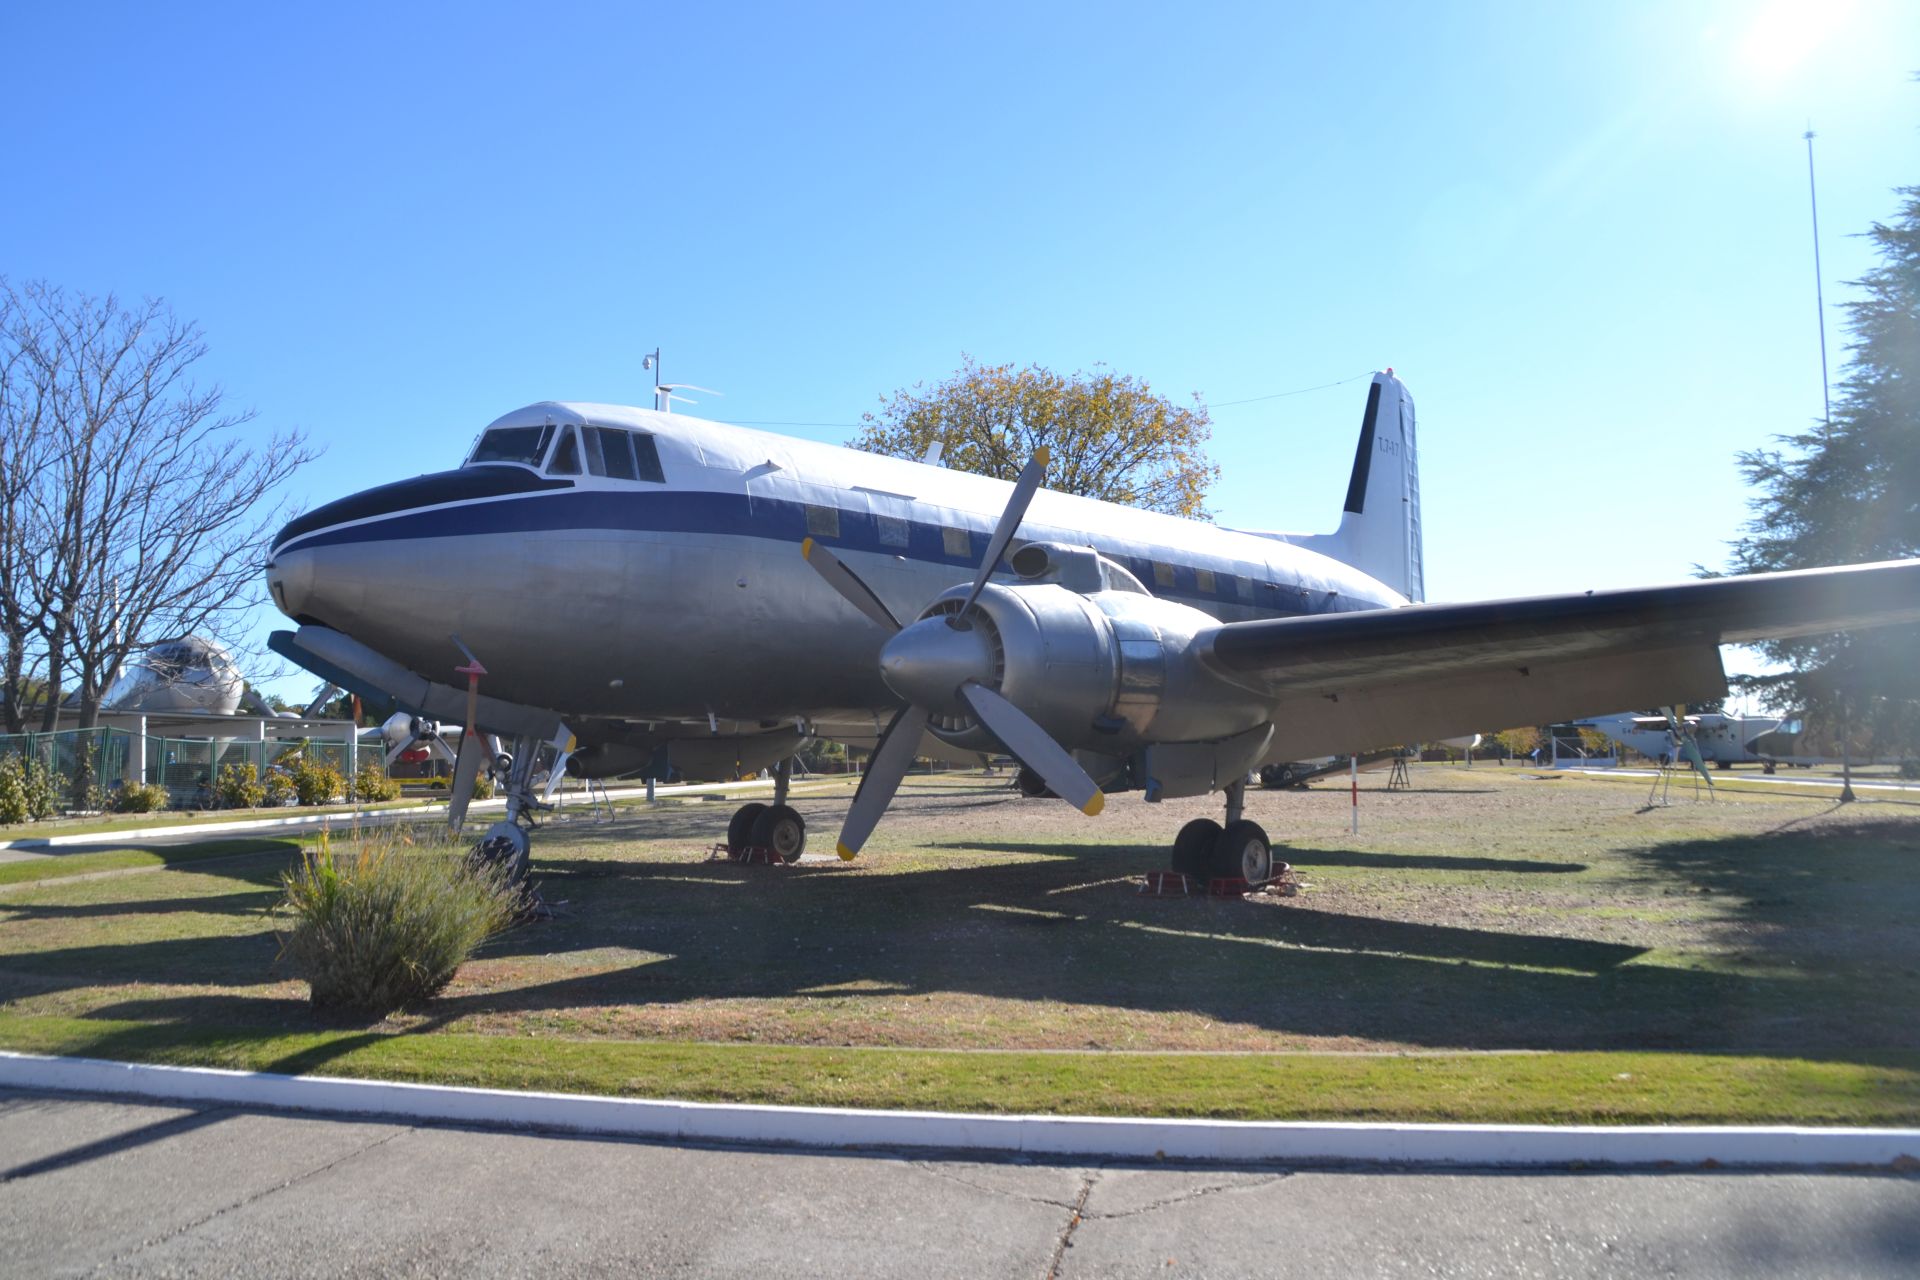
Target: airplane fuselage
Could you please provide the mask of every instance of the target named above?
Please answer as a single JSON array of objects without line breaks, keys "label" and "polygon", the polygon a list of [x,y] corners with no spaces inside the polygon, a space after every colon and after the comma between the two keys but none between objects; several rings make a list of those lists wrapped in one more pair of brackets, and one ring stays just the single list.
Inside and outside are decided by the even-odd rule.
[{"label": "airplane fuselage", "polygon": [[[340,631],[428,679],[457,684],[455,634],[485,664],[490,695],[584,719],[654,722],[868,721],[899,703],[877,675],[883,634],[805,568],[798,548],[810,536],[851,565],[900,619],[912,619],[941,591],[972,577],[1010,489],[1005,481],[646,409],[545,403],[506,416],[489,427],[548,437],[522,461],[484,461],[368,491],[316,509],[282,530],[267,565],[274,601],[291,617]],[[1351,567],[1279,540],[1044,490],[1033,501],[1016,543],[1044,541],[1091,547],[1129,570],[1151,594],[1223,621],[1318,614],[1404,605],[1401,595]],[[564,438],[589,426],[651,437],[657,478],[591,474],[554,474]]]}]

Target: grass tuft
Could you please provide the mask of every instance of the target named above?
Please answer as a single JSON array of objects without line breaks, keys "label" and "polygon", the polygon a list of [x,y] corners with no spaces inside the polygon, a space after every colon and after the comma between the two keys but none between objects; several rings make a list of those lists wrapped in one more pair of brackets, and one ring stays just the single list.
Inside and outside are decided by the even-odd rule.
[{"label": "grass tuft", "polygon": [[497,864],[468,858],[462,850],[446,846],[415,846],[407,836],[385,831],[351,837],[348,850],[338,853],[324,833],[296,868],[283,874],[281,955],[308,985],[316,1008],[377,1017],[425,1000],[441,991],[479,944],[512,926],[524,908],[523,893]]}]

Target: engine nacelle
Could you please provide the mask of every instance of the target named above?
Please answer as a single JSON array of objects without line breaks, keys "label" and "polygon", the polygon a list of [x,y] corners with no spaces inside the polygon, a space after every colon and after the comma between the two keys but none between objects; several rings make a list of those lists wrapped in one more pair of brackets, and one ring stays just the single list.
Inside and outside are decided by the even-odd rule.
[{"label": "engine nacelle", "polygon": [[[1204,613],[1133,590],[1103,590],[1084,594],[1045,583],[1015,586],[987,584],[967,618],[983,632],[992,657],[992,685],[1066,747],[1119,758],[1148,743],[1213,741],[1241,735],[1266,724],[1265,710],[1242,689],[1224,682],[1201,664],[1191,651],[1193,635],[1218,623]],[[993,750],[998,744],[969,715],[939,714],[929,724],[933,734],[968,750]],[[968,588],[956,587],[935,600],[921,617],[949,615],[962,608]]]}]

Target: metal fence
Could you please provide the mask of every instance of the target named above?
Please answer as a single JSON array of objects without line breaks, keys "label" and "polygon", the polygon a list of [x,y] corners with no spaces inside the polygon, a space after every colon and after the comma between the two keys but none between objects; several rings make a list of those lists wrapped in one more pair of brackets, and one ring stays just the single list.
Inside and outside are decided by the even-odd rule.
[{"label": "metal fence", "polygon": [[354,743],[217,738],[184,739],[132,734],[116,728],[100,728],[0,736],[0,758],[13,753],[38,761],[60,781],[61,796],[72,808],[90,807],[85,791],[110,792],[126,779],[167,786],[174,803],[193,804],[203,786],[213,788],[226,765],[253,765],[259,777],[277,763],[289,764],[299,756],[330,766],[350,780],[358,762]]}]

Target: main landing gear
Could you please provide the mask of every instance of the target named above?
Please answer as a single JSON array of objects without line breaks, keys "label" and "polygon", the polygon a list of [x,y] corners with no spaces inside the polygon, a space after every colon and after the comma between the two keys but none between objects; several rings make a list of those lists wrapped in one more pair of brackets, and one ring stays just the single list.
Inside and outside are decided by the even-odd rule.
[{"label": "main landing gear", "polygon": [[509,882],[520,886],[527,880],[530,862],[530,831],[536,824],[536,813],[551,807],[540,800],[533,785],[533,776],[539,741],[521,736],[513,741],[511,751],[501,753],[490,762],[491,773],[502,782],[506,800],[506,817],[491,826],[471,849],[470,858],[500,866]]},{"label": "main landing gear", "polygon": [[786,863],[796,862],[804,850],[806,829],[803,817],[786,803],[790,781],[791,759],[780,761],[774,773],[775,790],[772,805],[752,801],[740,807],[730,819],[726,843],[729,857],[739,858],[747,849],[766,849]]},{"label": "main landing gear", "polygon": [[1171,870],[1201,880],[1242,878],[1250,885],[1264,884],[1272,878],[1273,861],[1270,841],[1260,825],[1244,818],[1245,781],[1239,780],[1226,787],[1226,824],[1205,818],[1192,820],[1179,831],[1172,848]]}]

